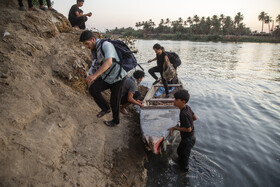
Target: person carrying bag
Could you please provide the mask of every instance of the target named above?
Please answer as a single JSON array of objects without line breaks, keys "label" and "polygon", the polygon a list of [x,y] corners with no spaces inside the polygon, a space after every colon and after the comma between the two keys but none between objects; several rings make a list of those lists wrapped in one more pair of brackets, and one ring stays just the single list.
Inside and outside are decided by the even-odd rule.
[{"label": "person carrying bag", "polygon": [[173,66],[170,62],[168,58],[167,57],[167,61],[165,61],[165,63],[163,65],[164,70],[163,73],[163,78],[168,81],[170,81],[176,76],[176,72],[174,67]]}]

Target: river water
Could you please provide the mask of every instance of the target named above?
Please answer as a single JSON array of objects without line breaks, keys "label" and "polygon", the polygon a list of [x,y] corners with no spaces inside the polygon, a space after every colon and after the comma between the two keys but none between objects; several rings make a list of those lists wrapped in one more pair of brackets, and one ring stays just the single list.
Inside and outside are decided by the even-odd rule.
[{"label": "river water", "polygon": [[247,186],[280,186],[280,45],[263,43],[219,43],[205,42],[138,40],[136,46],[140,52],[135,57],[145,70],[146,74],[142,84],[150,87],[153,80],[147,70],[157,64],[154,60],[151,64],[144,63],[153,58],[155,54],[152,48],[155,43],[161,44],[168,51],[173,51],[180,55],[182,63],[178,70],[179,77],[191,95],[189,104],[198,117],[198,120],[194,122],[197,140],[190,158],[190,170],[189,174],[181,173],[177,165],[171,161],[176,158],[176,151],[179,141],[168,147],[166,152],[161,155],[155,155],[148,153],[148,160],[145,166],[148,171],[148,177],[147,186]]}]

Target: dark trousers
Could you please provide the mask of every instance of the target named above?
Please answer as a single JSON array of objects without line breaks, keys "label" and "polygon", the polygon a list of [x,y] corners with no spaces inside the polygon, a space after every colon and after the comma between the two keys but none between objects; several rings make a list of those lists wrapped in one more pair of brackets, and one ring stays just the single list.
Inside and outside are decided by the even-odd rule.
[{"label": "dark trousers", "polygon": [[167,82],[163,77],[163,70],[157,66],[154,67],[149,69],[148,71],[152,77],[156,80],[158,79],[157,75],[155,74],[156,72],[160,73],[162,80],[166,93],[167,94],[169,94],[169,91]]},{"label": "dark trousers", "polygon": [[89,91],[90,93],[93,97],[97,105],[100,107],[102,111],[108,111],[110,108],[107,102],[104,98],[101,93],[102,92],[105,90],[110,89],[111,93],[110,101],[110,105],[112,109],[113,117],[113,122],[117,124],[119,124],[119,110],[121,98],[122,88],[122,84],[124,83],[125,79],[125,78],[119,81],[112,84],[107,83],[100,77],[90,86]]},{"label": "dark trousers", "polygon": [[86,28],[85,23],[86,22],[88,18],[83,16],[84,17],[80,17],[69,20],[72,26],[73,27],[77,26],[81,29],[85,29]]},{"label": "dark trousers", "polygon": [[[48,8],[49,7],[51,7],[51,1],[50,0],[46,0]],[[42,5],[43,5],[43,0],[39,0],[39,4]]]},{"label": "dark trousers", "polygon": [[[127,104],[128,102],[128,93],[127,93],[121,97],[121,104],[124,105],[122,104]],[[135,100],[139,100],[141,96],[141,93],[139,91],[135,91],[134,95],[133,96],[134,101]]]},{"label": "dark trousers", "polygon": [[[31,8],[33,7],[32,0],[28,0],[28,7]],[[24,6],[22,2],[22,0],[18,0],[19,6],[22,7]],[[46,0],[47,2],[48,7],[51,7],[51,1],[50,0]],[[43,0],[39,0],[39,4],[42,5],[43,5]]]},{"label": "dark trousers", "polygon": [[194,146],[196,141],[196,137],[194,135],[188,138],[183,138],[180,143],[177,149],[177,153],[179,157],[179,164],[182,169],[184,169],[188,168],[189,160],[190,155],[192,147]]},{"label": "dark trousers", "polygon": [[[32,0],[28,0],[28,7],[31,8],[33,7]],[[20,7],[23,7],[24,6],[22,0],[18,0],[18,3]]]}]

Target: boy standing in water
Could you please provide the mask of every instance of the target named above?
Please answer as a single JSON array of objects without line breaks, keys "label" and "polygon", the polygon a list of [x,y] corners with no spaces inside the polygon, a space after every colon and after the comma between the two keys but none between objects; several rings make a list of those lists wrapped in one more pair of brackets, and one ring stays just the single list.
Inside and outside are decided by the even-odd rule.
[{"label": "boy standing in water", "polygon": [[188,166],[190,153],[191,153],[191,150],[194,145],[196,140],[195,135],[194,127],[193,123],[197,118],[196,116],[188,105],[186,104],[189,100],[190,96],[187,90],[178,90],[174,95],[175,98],[174,102],[174,106],[178,107],[180,110],[180,127],[174,127],[167,129],[170,130],[170,134],[172,134],[174,130],[176,130],[180,131],[181,139],[181,141],[177,149],[177,153],[179,157],[178,159],[180,167],[184,172],[188,172],[189,168]]}]

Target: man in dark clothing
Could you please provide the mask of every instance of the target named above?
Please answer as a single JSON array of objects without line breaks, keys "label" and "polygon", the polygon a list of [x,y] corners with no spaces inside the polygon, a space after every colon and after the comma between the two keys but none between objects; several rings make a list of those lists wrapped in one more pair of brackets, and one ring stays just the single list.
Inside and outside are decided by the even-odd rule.
[{"label": "man in dark clothing", "polygon": [[128,114],[126,108],[129,104],[133,104],[138,105],[141,107],[143,107],[143,105],[141,101],[139,100],[141,96],[140,92],[138,90],[137,92],[137,87],[142,80],[145,75],[144,71],[138,70],[133,73],[133,76],[130,77],[126,79],[122,89],[122,96],[121,101],[120,112],[124,114]]},{"label": "man in dark clothing", "polygon": [[83,14],[83,11],[78,7],[82,7],[84,2],[84,0],[77,0],[77,4],[73,5],[71,8],[69,12],[68,19],[73,27],[77,28],[84,29],[86,28],[85,23],[87,21],[87,17],[91,17],[92,15],[92,13]]},{"label": "man in dark clothing", "polygon": [[170,134],[172,134],[174,130],[176,130],[180,131],[181,137],[181,141],[177,149],[177,153],[179,157],[178,161],[180,166],[183,171],[188,172],[189,168],[188,166],[190,153],[191,153],[191,150],[194,145],[196,140],[194,128],[193,121],[197,119],[196,115],[193,112],[190,107],[186,104],[189,100],[189,94],[187,90],[178,90],[174,95],[175,99],[174,102],[174,106],[178,107],[180,110],[180,127],[175,127],[177,126],[167,129],[170,130]]},{"label": "man in dark clothing", "polygon": [[153,62],[151,61],[157,60],[157,66],[154,67],[149,69],[148,71],[151,75],[156,81],[153,84],[153,85],[159,82],[159,80],[156,74],[154,73],[158,72],[160,73],[163,84],[165,89],[166,96],[168,99],[169,95],[169,91],[167,81],[163,78],[164,64],[165,64],[167,68],[168,64],[168,60],[169,62],[167,54],[163,51],[161,46],[159,44],[155,44],[153,47],[154,52],[155,50],[156,56],[154,59],[148,61],[148,63]]}]

